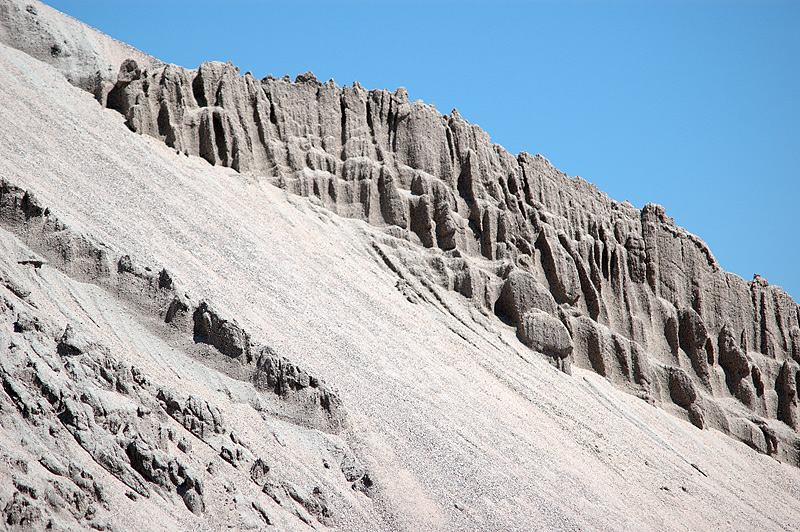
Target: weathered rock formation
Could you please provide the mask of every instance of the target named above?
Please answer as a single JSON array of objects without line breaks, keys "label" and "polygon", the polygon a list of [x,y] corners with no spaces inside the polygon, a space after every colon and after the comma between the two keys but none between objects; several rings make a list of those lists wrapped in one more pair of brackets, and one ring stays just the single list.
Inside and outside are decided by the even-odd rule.
[{"label": "weathered rock formation", "polygon": [[[321,83],[309,72],[296,79],[242,76],[233,64],[205,63],[194,71],[168,64],[147,70],[131,58],[121,64],[117,81],[105,104],[125,115],[130,129],[159,138],[177,151],[263,177],[295,194],[313,197],[335,212],[386,228],[387,238],[397,237],[440,252],[430,267],[440,283],[459,292],[518,328],[520,341],[551,357],[559,367],[568,368],[571,360],[659,401],[670,401],[684,408],[697,425],[703,407],[672,392],[677,369],[690,376],[710,405],[716,397],[736,396],[757,418],[782,419],[794,427],[792,380],[781,367],[800,351],[800,308],[787,293],[758,277],[749,282],[723,270],[701,239],[676,226],[660,206],[649,204],[641,210],[614,201],[582,179],[567,177],[539,155],[510,155],[477,126],[467,123],[456,111],[443,116],[431,105],[409,101],[405,90],[366,90],[357,83],[342,88],[332,80]],[[798,461],[792,435],[778,451],[786,460]],[[721,410],[706,422],[726,432],[732,429]],[[752,375],[752,384],[743,381],[745,373]]]}]

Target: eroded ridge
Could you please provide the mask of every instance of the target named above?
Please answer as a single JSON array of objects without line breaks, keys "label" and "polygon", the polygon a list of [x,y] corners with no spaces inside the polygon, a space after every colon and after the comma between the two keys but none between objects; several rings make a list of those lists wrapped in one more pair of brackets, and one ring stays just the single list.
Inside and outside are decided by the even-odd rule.
[{"label": "eroded ridge", "polygon": [[[78,40],[66,43],[73,57],[99,58],[119,72],[97,71],[99,83],[86,84],[88,65],[31,50],[63,71],[81,73],[68,79],[94,94],[101,103],[124,114],[132,130],[159,138],[178,151],[263,177],[293,193],[313,197],[343,216],[359,218],[386,229],[385,248],[406,264],[425,262],[426,274],[517,328],[519,339],[566,371],[573,364],[592,369],[652,400],[674,404],[698,425],[711,425],[734,434],[760,450],[772,452],[760,427],[767,423],[785,444],[774,452],[795,462],[793,441],[797,424],[796,387],[800,356],[800,311],[791,297],[759,276],[748,282],[721,269],[705,243],[676,225],[659,206],[650,204],[641,210],[613,201],[584,179],[567,177],[539,155],[511,155],[455,111],[443,116],[431,105],[409,101],[406,91],[366,90],[358,84],[342,88],[332,81],[321,83],[311,74],[259,80],[229,64],[209,62],[194,70],[163,64],[138,52],[119,60],[127,49],[119,43],[103,51]],[[674,372],[683,371],[698,393],[689,406],[681,393],[668,393]],[[80,259],[70,267],[85,274],[114,268],[106,261]],[[16,16],[33,32],[36,15],[20,9]],[[398,238],[427,251],[418,253],[395,243]],[[721,407],[719,400],[735,399],[736,408]]]},{"label": "eroded ridge", "polygon": [[[478,127],[463,120],[457,111],[443,116],[431,105],[409,101],[405,90],[366,90],[357,83],[342,88],[331,80],[322,84],[309,72],[294,80],[242,76],[233,64],[205,63],[194,71],[171,65],[148,70],[132,59],[123,63],[116,83],[105,103],[125,115],[132,130],[160,138],[178,151],[263,177],[294,193],[316,198],[340,215],[359,218],[386,229],[385,248],[407,263],[428,262],[428,274],[516,328],[520,341],[549,357],[566,372],[573,363],[593,370],[655,402],[675,403],[695,425],[715,427],[733,434],[759,450],[796,462],[797,388],[800,354],[800,308],[787,293],[757,276],[749,282],[722,270],[704,242],[676,225],[657,204],[640,209],[613,201],[584,179],[565,176],[540,155],[509,154]],[[429,249],[427,253],[408,252],[395,237]],[[722,407],[718,400],[733,397],[743,409]],[[773,447],[774,432],[786,444]]]}]

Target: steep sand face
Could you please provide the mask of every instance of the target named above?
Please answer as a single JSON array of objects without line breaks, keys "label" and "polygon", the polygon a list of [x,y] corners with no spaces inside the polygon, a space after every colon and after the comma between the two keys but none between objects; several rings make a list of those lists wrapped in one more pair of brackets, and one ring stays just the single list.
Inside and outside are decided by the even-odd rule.
[{"label": "steep sand face", "polygon": [[[538,257],[551,256],[550,274],[531,268],[533,280],[510,271],[488,281],[490,300],[502,300],[500,315],[527,326],[522,336],[538,343],[540,354],[519,342],[516,328],[503,322],[480,299],[443,281],[456,257],[375,222],[339,217],[330,201],[291,195],[258,173],[238,172],[172,150],[159,140],[130,132],[117,112],[102,108],[92,96],[70,85],[56,70],[4,45],[0,49],[0,223],[0,309],[2,451],[0,505],[9,524],[44,528],[48,522],[71,527],[112,525],[114,529],[337,528],[344,530],[605,530],[790,529],[797,521],[800,472],[710,428],[701,430],[687,421],[703,390],[689,353],[707,342],[691,312],[675,313],[675,336],[684,371],[650,378],[647,397],[661,408],[614,388],[636,380],[636,341],[602,331],[588,315],[567,313],[571,291],[566,246],[543,225]],[[568,325],[575,363],[571,377],[547,362],[564,354],[563,337],[550,334],[549,319]],[[623,367],[618,352],[628,352],[628,378],[602,377],[581,367]],[[752,415],[733,395],[718,393],[715,400],[745,418]],[[752,422],[745,426],[756,449],[769,432]],[[764,426],[788,441],[794,431],[774,419]],[[494,272],[496,256],[482,257],[470,267]],[[707,420],[714,412],[701,398]],[[606,341],[614,359],[603,359]],[[575,332],[587,326],[587,340]]]}]

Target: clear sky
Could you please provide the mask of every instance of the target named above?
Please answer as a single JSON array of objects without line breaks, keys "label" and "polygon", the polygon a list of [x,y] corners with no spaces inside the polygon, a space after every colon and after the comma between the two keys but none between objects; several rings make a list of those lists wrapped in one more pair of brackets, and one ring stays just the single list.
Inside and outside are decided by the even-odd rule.
[{"label": "clear sky", "polygon": [[756,272],[800,298],[800,1],[611,2],[334,1],[45,0],[50,5],[160,59],[194,69],[205,60],[229,61],[259,77],[313,71],[320,80],[335,79],[341,86],[356,80],[369,89],[406,87],[411,98],[432,102],[445,114],[454,108],[511,152],[540,153],[569,175],[581,175],[620,202],[627,199],[640,208],[649,201],[662,204],[677,223],[705,240],[723,267],[749,280]]}]

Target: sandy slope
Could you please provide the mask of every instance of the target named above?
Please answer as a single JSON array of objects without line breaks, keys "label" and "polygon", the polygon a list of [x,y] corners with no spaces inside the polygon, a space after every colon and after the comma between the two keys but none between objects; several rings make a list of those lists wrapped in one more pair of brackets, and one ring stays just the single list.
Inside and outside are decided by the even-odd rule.
[{"label": "sandy slope", "polygon": [[[388,243],[362,222],[340,219],[307,200],[293,197],[257,179],[177,154],[160,143],[129,132],[115,112],[102,109],[89,94],[71,86],[52,69],[17,51],[0,47],[0,177],[32,192],[64,222],[138,261],[168,268],[193,297],[208,299],[281,354],[323,378],[339,392],[352,425],[344,436],[369,467],[377,488],[373,499],[357,502],[365,508],[360,517],[336,516],[333,526],[421,530],[792,530],[799,520],[800,470],[777,462],[712,430],[702,431],[610,386],[603,378],[577,369],[572,377],[559,372],[518,343],[513,332],[498,321],[489,322],[453,293],[439,293],[444,303],[410,302],[396,286],[397,278],[375,255],[372,242]],[[165,349],[151,349],[156,340],[137,319],[117,318],[118,308],[92,305],[82,311],[103,319],[102,334],[112,334],[130,350],[161,353],[139,362],[157,373],[169,365],[191,374],[190,361],[184,366]],[[63,278],[57,283],[88,299],[95,289]],[[235,402],[214,396],[231,420],[244,415]],[[58,302],[65,295],[47,280],[42,294]],[[201,368],[200,388],[213,389],[208,368]],[[257,424],[250,429],[254,439],[261,430]],[[370,514],[376,521],[356,523]]]}]

